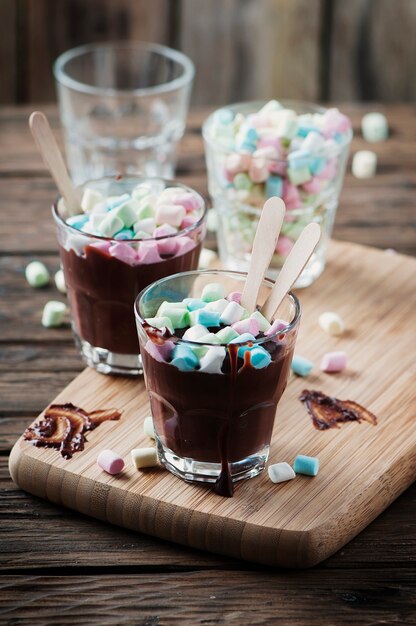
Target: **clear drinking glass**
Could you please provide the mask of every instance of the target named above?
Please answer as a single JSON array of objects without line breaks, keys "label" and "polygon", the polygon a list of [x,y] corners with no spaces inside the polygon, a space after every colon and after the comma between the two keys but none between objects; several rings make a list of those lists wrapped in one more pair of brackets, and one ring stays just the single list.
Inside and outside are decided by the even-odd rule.
[{"label": "clear drinking glass", "polygon": [[[86,234],[68,225],[60,215],[60,200],[52,206],[52,212],[55,221],[61,259],[71,312],[73,333],[82,357],[87,364],[102,373],[136,375],[142,373],[142,369],[133,308],[136,295],[148,285],[161,278],[181,271],[196,269],[198,265],[199,255],[206,232],[206,206],[202,197],[185,185],[159,178],[147,178],[132,177],[120,179],[106,178],[86,183],[79,189],[90,188],[95,189],[107,197],[130,193],[138,184],[147,183],[156,195],[166,187],[176,187],[185,191],[190,191],[198,197],[200,205],[197,222],[172,235],[155,238],[121,240]],[[139,259],[138,252],[154,247],[159,253],[149,261]]]},{"label": "clear drinking glass", "polygon": [[[212,135],[215,121],[225,110],[246,116],[257,112],[266,102],[250,102],[230,106],[215,112],[205,121],[203,127],[209,191],[218,214],[219,222],[217,235],[220,257],[224,267],[233,270],[248,270],[252,246],[262,207],[268,195],[281,195],[286,202],[287,212],[275,253],[267,276],[276,277],[296,239],[307,224],[314,221],[320,224],[322,233],[320,242],[294,287],[305,287],[314,282],[324,269],[328,242],[332,231],[345,171],[352,134],[351,129],[339,144],[333,142],[330,150],[312,154],[316,173],[307,184],[289,185],[287,176],[288,158],[274,159],[264,158],[269,171],[268,178],[265,182],[253,183],[248,175],[249,165],[243,171],[245,190],[236,184],[236,177],[230,177],[226,165],[237,156],[247,156],[247,152],[226,148],[227,140],[221,142]],[[313,105],[298,102],[282,101],[283,106],[300,114],[323,114],[326,109]],[[268,193],[268,181],[272,178],[281,180],[281,193]]]},{"label": "clear drinking glass", "polygon": [[192,61],[182,53],[160,45],[136,42],[113,42],[104,44],[89,44],[72,49],[59,56],[54,65],[54,73],[57,84],[61,120],[63,124],[68,165],[73,179],[76,184],[114,174],[141,174],[173,178],[176,155],[176,146],[184,132],[194,69]]},{"label": "clear drinking glass", "polygon": [[[170,363],[172,349],[181,346],[191,347],[200,356],[213,345],[189,341],[146,324],[145,318],[153,317],[163,300],[178,302],[188,297],[198,298],[207,283],[222,283],[226,293],[242,291],[246,273],[209,270],[182,273],[157,281],[142,291],[134,304],[145,379],[150,399],[159,459],[168,470],[185,480],[218,484],[228,480],[233,482],[255,476],[264,469],[268,456],[277,405],[286,386],[301,315],[299,302],[294,294],[288,294],[279,308],[276,317],[286,321],[286,325],[273,336],[260,336],[248,344],[220,344],[224,350],[224,359],[220,373],[208,373],[197,370],[182,371]],[[243,345],[265,348],[271,355],[270,363],[261,369],[253,368],[251,361],[238,356],[238,349]],[[258,301],[259,306],[266,300],[274,283],[266,278],[262,284]]]}]

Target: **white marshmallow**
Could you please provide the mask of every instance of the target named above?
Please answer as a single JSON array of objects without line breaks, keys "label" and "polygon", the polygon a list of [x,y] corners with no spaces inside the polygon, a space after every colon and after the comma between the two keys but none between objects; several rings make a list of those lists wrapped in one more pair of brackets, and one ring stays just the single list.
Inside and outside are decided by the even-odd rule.
[{"label": "white marshmallow", "polygon": [[158,464],[157,457],[156,448],[147,447],[145,448],[138,448],[131,450],[131,458],[133,463],[137,469],[139,469],[156,466]]},{"label": "white marshmallow", "polygon": [[366,179],[370,178],[374,176],[376,172],[377,162],[377,156],[374,152],[366,150],[362,150],[355,153],[352,163],[352,172],[354,176],[360,179]]},{"label": "white marshmallow", "polygon": [[191,341],[195,341],[209,333],[208,329],[204,326],[200,324],[197,324],[187,329],[183,336],[183,339]]},{"label": "white marshmallow", "polygon": [[55,284],[58,290],[62,293],[66,293],[66,285],[63,270],[61,269],[55,273],[54,278]]},{"label": "white marshmallow", "polygon": [[218,259],[218,255],[213,251],[207,248],[202,248],[200,255],[198,267],[200,269],[209,269]]},{"label": "white marshmallow", "polygon": [[236,322],[241,320],[244,314],[245,309],[236,302],[230,301],[227,306],[222,313],[220,317],[220,322],[226,325],[230,325]]},{"label": "white marshmallow", "polygon": [[344,332],[345,328],[345,324],[341,317],[337,314],[333,312],[323,312],[319,317],[318,322],[320,327],[331,336],[339,336]]},{"label": "white marshmallow", "polygon": [[200,360],[200,371],[207,373],[220,374],[222,365],[225,357],[225,348],[219,346],[209,348],[207,352]]},{"label": "white marshmallow", "polygon": [[152,416],[148,416],[144,419],[143,428],[144,434],[146,434],[149,438],[154,439],[155,439],[155,435]]},{"label": "white marshmallow", "polygon": [[362,119],[361,124],[362,133],[365,140],[369,142],[377,142],[386,140],[388,136],[388,123],[386,117],[382,113],[376,112],[367,113]]},{"label": "white marshmallow", "polygon": [[43,310],[42,319],[42,325],[47,328],[49,328],[61,326],[64,321],[65,316],[67,308],[65,304],[59,301],[52,301],[47,302]]},{"label": "white marshmallow", "polygon": [[208,310],[220,313],[221,315],[227,306],[228,306],[229,302],[224,298],[220,299],[212,302],[210,302],[204,307]]},{"label": "white marshmallow", "polygon": [[314,153],[318,151],[323,148],[325,141],[321,134],[313,131],[308,133],[308,134],[302,142],[301,146],[302,150],[308,151]]},{"label": "white marshmallow", "polygon": [[270,480],[274,483],[279,483],[287,481],[295,478],[296,476],[295,472],[289,464],[285,462],[275,464],[268,466],[268,472]]},{"label": "white marshmallow", "polygon": [[81,201],[81,206],[82,210],[86,213],[90,212],[94,207],[97,204],[105,199],[101,193],[94,189],[90,188],[86,188],[83,193]]}]

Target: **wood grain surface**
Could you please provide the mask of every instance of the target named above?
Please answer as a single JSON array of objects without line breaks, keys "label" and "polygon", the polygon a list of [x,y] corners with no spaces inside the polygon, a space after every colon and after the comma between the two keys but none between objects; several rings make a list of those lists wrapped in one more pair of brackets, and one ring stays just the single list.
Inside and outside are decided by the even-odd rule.
[{"label": "wood grain surface", "polygon": [[[131,448],[149,445],[142,430],[144,417],[150,412],[144,380],[109,378],[87,369],[54,399],[53,403],[71,402],[89,412],[101,408],[114,408],[124,412],[119,423],[107,422],[89,435],[87,447],[67,462],[54,450],[37,449],[22,439],[14,446],[10,459],[10,471],[15,482],[26,491],[106,521],[189,546],[269,565],[304,567],[315,565],[333,553],[359,532],[414,480],[416,473],[415,369],[413,355],[408,349],[416,340],[416,260],[398,255],[393,256],[359,246],[333,242],[325,275],[301,295],[303,317],[296,352],[314,360],[317,365],[325,351],[343,349],[349,354],[349,368],[340,375],[329,375],[315,370],[306,380],[293,377],[279,405],[271,447],[270,462],[293,461],[297,453],[320,457],[321,468],[317,478],[301,477],[279,486],[272,486],[265,471],[260,477],[237,484],[234,499],[224,499],[200,486],[188,485],[160,468],[137,473],[129,458]],[[377,416],[379,425],[351,424],[327,432],[315,431],[298,398],[304,387],[321,390],[330,395],[359,402]],[[338,311],[348,325],[345,337],[327,337],[317,326],[318,315],[329,308]],[[97,455],[103,448],[111,448],[125,459],[126,469],[118,477],[109,477],[96,466]],[[403,301],[402,294],[406,288],[410,295]]]},{"label": "wood grain surface", "polygon": [[[415,565],[416,543],[416,484],[412,485],[358,536],[320,565],[306,571],[282,571],[192,549],[107,524],[27,494],[15,486],[8,475],[8,455],[17,438],[51,399],[83,369],[68,327],[47,331],[40,326],[41,309],[46,300],[63,298],[53,285],[41,290],[30,290],[24,279],[24,267],[29,261],[40,257],[52,271],[60,266],[49,207],[56,192],[27,131],[27,120],[32,107],[9,107],[0,109],[0,202],[3,218],[0,229],[0,529],[0,620],[7,624],[100,624],[167,625],[177,623],[192,626],[206,624],[235,625],[268,624],[327,626],[396,624],[413,626],[416,621]],[[416,135],[415,106],[370,104],[364,105],[339,105],[352,116],[355,134],[352,151],[369,147],[360,137],[359,120],[368,110],[383,110],[388,118],[393,136],[387,143],[372,145],[380,158],[377,178],[358,182],[348,171],[335,226],[335,238],[416,254],[414,194],[416,163],[414,147]],[[188,132],[181,144],[178,177],[206,193],[203,150],[198,127],[211,108],[191,111]],[[59,128],[55,106],[44,106],[56,132]]]}]

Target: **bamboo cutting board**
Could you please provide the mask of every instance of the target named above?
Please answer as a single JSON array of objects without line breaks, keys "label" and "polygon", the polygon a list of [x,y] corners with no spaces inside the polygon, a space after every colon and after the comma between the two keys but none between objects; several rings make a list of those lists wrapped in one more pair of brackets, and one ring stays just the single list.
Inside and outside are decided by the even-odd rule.
[{"label": "bamboo cutting board", "polygon": [[[185,483],[162,469],[135,470],[128,455],[132,447],[149,446],[149,440],[143,433],[143,418],[150,413],[143,381],[103,376],[87,368],[53,402],[71,402],[87,410],[114,408],[124,411],[120,422],[106,422],[88,434],[85,449],[67,462],[55,450],[36,448],[21,439],[14,446],[10,459],[10,472],[15,482],[26,491],[100,519],[185,545],[270,565],[308,567],[325,559],[356,535],[397,497],[416,478],[416,419],[414,370],[416,339],[416,260],[356,245],[333,242],[331,246],[327,270],[311,288],[300,292],[303,314],[296,352],[313,360],[316,366],[308,379],[292,377],[278,408],[269,462],[292,461],[298,453],[320,457],[320,471],[316,478],[300,476],[289,482],[273,486],[265,472],[256,478],[237,483],[233,499],[221,498],[205,487]],[[315,429],[298,397],[303,388],[319,390],[339,398],[357,401],[378,416],[377,427],[367,423],[348,423],[339,428],[321,432]],[[125,458],[126,470],[114,478],[102,472],[96,463],[97,454],[104,448],[112,448]],[[319,314],[327,310],[336,311],[345,319],[348,331],[340,338],[328,337],[316,324]],[[339,349],[348,352],[349,366],[345,372],[331,375],[320,372],[318,366],[324,352]]]}]

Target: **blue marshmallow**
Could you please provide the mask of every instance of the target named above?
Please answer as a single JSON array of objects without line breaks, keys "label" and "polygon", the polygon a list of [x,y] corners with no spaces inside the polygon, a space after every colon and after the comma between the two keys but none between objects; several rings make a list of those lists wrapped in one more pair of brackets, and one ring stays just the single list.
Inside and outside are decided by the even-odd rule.
[{"label": "blue marshmallow", "polygon": [[194,370],[197,366],[199,362],[197,357],[190,347],[180,344],[174,347],[173,354],[173,359],[170,363],[182,371],[189,371]]},{"label": "blue marshmallow", "polygon": [[68,217],[66,221],[66,223],[70,226],[79,230],[89,221],[89,217],[87,215],[83,214],[81,215],[77,215]]},{"label": "blue marshmallow", "polygon": [[268,198],[274,196],[282,197],[283,185],[283,181],[281,177],[276,175],[271,175],[267,179],[265,187],[265,193]]},{"label": "blue marshmallow", "polygon": [[208,310],[204,308],[198,311],[197,323],[202,325],[206,327],[215,327],[220,326],[220,313],[214,311]]},{"label": "blue marshmallow", "polygon": [[[255,337],[250,333],[243,333],[228,343],[232,344],[236,343],[237,344],[250,341],[256,341]],[[245,346],[241,346],[238,350],[238,357],[243,358],[244,358],[244,353],[248,350],[253,350],[254,346],[243,345]]]},{"label": "blue marshmallow", "polygon": [[186,305],[189,311],[193,311],[204,308],[206,305],[206,301],[205,303],[202,299],[196,298],[185,298],[183,301]]},{"label": "blue marshmallow", "polygon": [[234,114],[232,110],[227,108],[223,108],[215,112],[214,116],[215,118],[215,122],[226,125],[230,124],[234,119]]},{"label": "blue marshmallow", "polygon": [[295,459],[293,468],[296,474],[301,474],[311,476],[317,476],[319,469],[319,459],[315,457],[311,457],[303,455],[297,455]]},{"label": "blue marshmallow", "polygon": [[309,375],[313,367],[313,363],[307,359],[301,356],[295,355],[292,360],[291,367],[292,371],[299,376],[303,377]]},{"label": "blue marshmallow", "polygon": [[114,236],[114,239],[119,240],[125,240],[134,239],[134,231],[130,229],[124,229],[120,231]]},{"label": "blue marshmallow", "polygon": [[270,364],[271,360],[271,356],[268,351],[261,347],[257,346],[250,351],[250,357],[252,366],[257,369],[261,369],[266,367]]},{"label": "blue marshmallow", "polygon": [[313,175],[319,175],[324,169],[327,163],[326,159],[322,157],[319,157],[311,159],[309,167],[310,171]]},{"label": "blue marshmallow", "polygon": [[309,166],[312,160],[310,152],[299,149],[301,150],[296,150],[289,154],[288,157],[289,167],[294,170],[301,169]]}]

